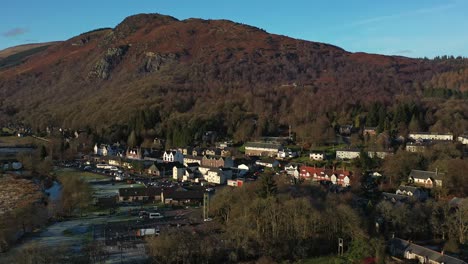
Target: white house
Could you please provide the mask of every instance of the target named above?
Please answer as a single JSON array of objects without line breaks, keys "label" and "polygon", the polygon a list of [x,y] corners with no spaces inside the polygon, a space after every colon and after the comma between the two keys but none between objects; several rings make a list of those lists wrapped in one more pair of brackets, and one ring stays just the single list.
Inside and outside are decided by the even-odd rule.
[{"label": "white house", "polygon": [[408,179],[409,183],[414,183],[412,184],[423,186],[427,188],[440,187],[442,187],[443,183],[443,178],[445,174],[443,173],[439,173],[437,169],[435,172],[429,171],[416,170],[412,170],[410,174]]},{"label": "white house", "polygon": [[279,161],[272,159],[268,159],[266,160],[258,160],[254,163],[257,165],[269,168],[275,168],[279,166]]},{"label": "white house", "polygon": [[468,145],[468,135],[462,135],[457,138],[460,143],[464,145]]},{"label": "white house", "polygon": [[221,184],[226,184],[227,179],[230,179],[232,176],[232,171],[229,169],[225,168],[221,168],[219,169],[212,169],[208,170],[206,175],[205,176],[205,180],[210,183]]},{"label": "white house", "polygon": [[453,141],[453,134],[449,133],[445,134],[434,133],[426,132],[414,132],[416,133],[411,133],[409,134],[409,138],[415,140],[438,140],[449,141]]},{"label": "white house", "polygon": [[393,153],[389,151],[372,151],[372,150],[367,152],[368,156],[372,158],[376,157],[381,159],[385,159],[387,156],[392,155],[393,155]]},{"label": "white house", "polygon": [[163,155],[163,161],[166,162],[178,162],[182,164],[184,163],[184,157],[182,153],[180,151],[176,150],[177,151],[165,151]]},{"label": "white house", "polygon": [[309,156],[311,160],[321,161],[324,160],[324,154],[322,153],[312,152],[314,153],[310,153]]},{"label": "white house", "polygon": [[354,159],[359,157],[360,155],[360,151],[358,150],[337,150],[336,153],[336,159],[342,159],[340,160],[350,159]]},{"label": "white house", "polygon": [[248,166],[245,164],[241,164],[237,166],[239,173],[238,171],[238,175],[244,175],[250,170],[249,166]]},{"label": "white house", "polygon": [[116,150],[110,146],[105,144],[100,144],[98,147],[98,144],[95,144],[94,149],[94,154],[101,156],[112,156],[116,155]]},{"label": "white house", "polygon": [[293,158],[298,156],[298,153],[293,151],[289,149],[283,149],[278,152],[277,157],[282,159],[289,158]]},{"label": "white house", "polygon": [[176,180],[182,180],[184,175],[185,175],[186,169],[183,165],[179,164],[178,164],[173,167],[173,179]]},{"label": "white house", "polygon": [[288,164],[290,165],[285,166],[286,173],[289,175],[294,177],[295,178],[299,178],[300,171],[299,170],[299,165],[292,164]]}]

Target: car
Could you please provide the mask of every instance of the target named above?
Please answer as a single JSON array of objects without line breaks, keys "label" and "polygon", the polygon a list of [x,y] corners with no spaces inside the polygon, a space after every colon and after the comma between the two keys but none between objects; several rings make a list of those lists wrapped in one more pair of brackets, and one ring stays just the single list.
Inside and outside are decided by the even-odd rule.
[{"label": "car", "polygon": [[206,218],[205,217],[204,222],[210,222],[214,219],[210,218]]},{"label": "car", "polygon": [[149,213],[149,214],[148,218],[151,219],[160,219],[165,217],[160,213]]}]

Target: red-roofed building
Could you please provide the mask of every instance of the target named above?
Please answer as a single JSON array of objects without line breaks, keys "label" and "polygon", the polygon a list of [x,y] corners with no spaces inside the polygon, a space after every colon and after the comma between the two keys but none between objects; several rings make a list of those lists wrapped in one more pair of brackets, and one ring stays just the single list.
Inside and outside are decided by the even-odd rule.
[{"label": "red-roofed building", "polygon": [[321,168],[305,166],[300,166],[299,177],[306,180],[321,181],[327,181],[345,187],[350,186],[350,182],[351,172],[346,170],[337,170]]}]

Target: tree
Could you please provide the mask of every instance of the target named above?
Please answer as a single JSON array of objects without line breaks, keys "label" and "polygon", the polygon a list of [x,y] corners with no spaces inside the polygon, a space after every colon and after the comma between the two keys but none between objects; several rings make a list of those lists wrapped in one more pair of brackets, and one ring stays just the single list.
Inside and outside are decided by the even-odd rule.
[{"label": "tree", "polygon": [[264,198],[275,196],[277,192],[277,185],[274,179],[272,174],[268,173],[265,173],[260,176],[260,182],[259,187],[257,191],[258,196]]},{"label": "tree", "polygon": [[129,148],[133,148],[137,146],[137,141],[136,134],[134,130],[132,130],[132,131],[128,137],[127,143]]}]

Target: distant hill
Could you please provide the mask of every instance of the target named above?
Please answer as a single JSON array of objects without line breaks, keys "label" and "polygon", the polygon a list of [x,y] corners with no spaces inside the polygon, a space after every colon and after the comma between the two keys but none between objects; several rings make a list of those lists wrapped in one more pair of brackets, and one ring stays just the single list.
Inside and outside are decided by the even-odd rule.
[{"label": "distant hill", "polygon": [[11,47],[1,50],[0,51],[0,60],[15,54],[29,50],[41,47],[53,45],[59,43],[60,43],[60,41],[56,41],[54,42],[36,43],[19,45],[17,46]]},{"label": "distant hill", "polygon": [[76,127],[108,128],[114,125],[127,125],[140,119],[141,126],[167,135],[168,120],[178,120],[170,126],[194,124],[204,129],[217,128],[228,134],[232,134],[249,124],[244,120],[256,120],[256,125],[291,124],[295,126],[303,126],[328,113],[352,113],[353,109],[365,108],[377,101],[389,106],[404,97],[419,100],[428,84],[465,68],[468,64],[466,59],[431,60],[348,52],[336,46],[270,34],[258,28],[225,20],[178,19],[158,14],[142,14],[128,17],[114,28],[91,31],[29,54],[27,60],[17,59],[0,69],[0,115],[23,120],[38,127],[49,125]]}]

